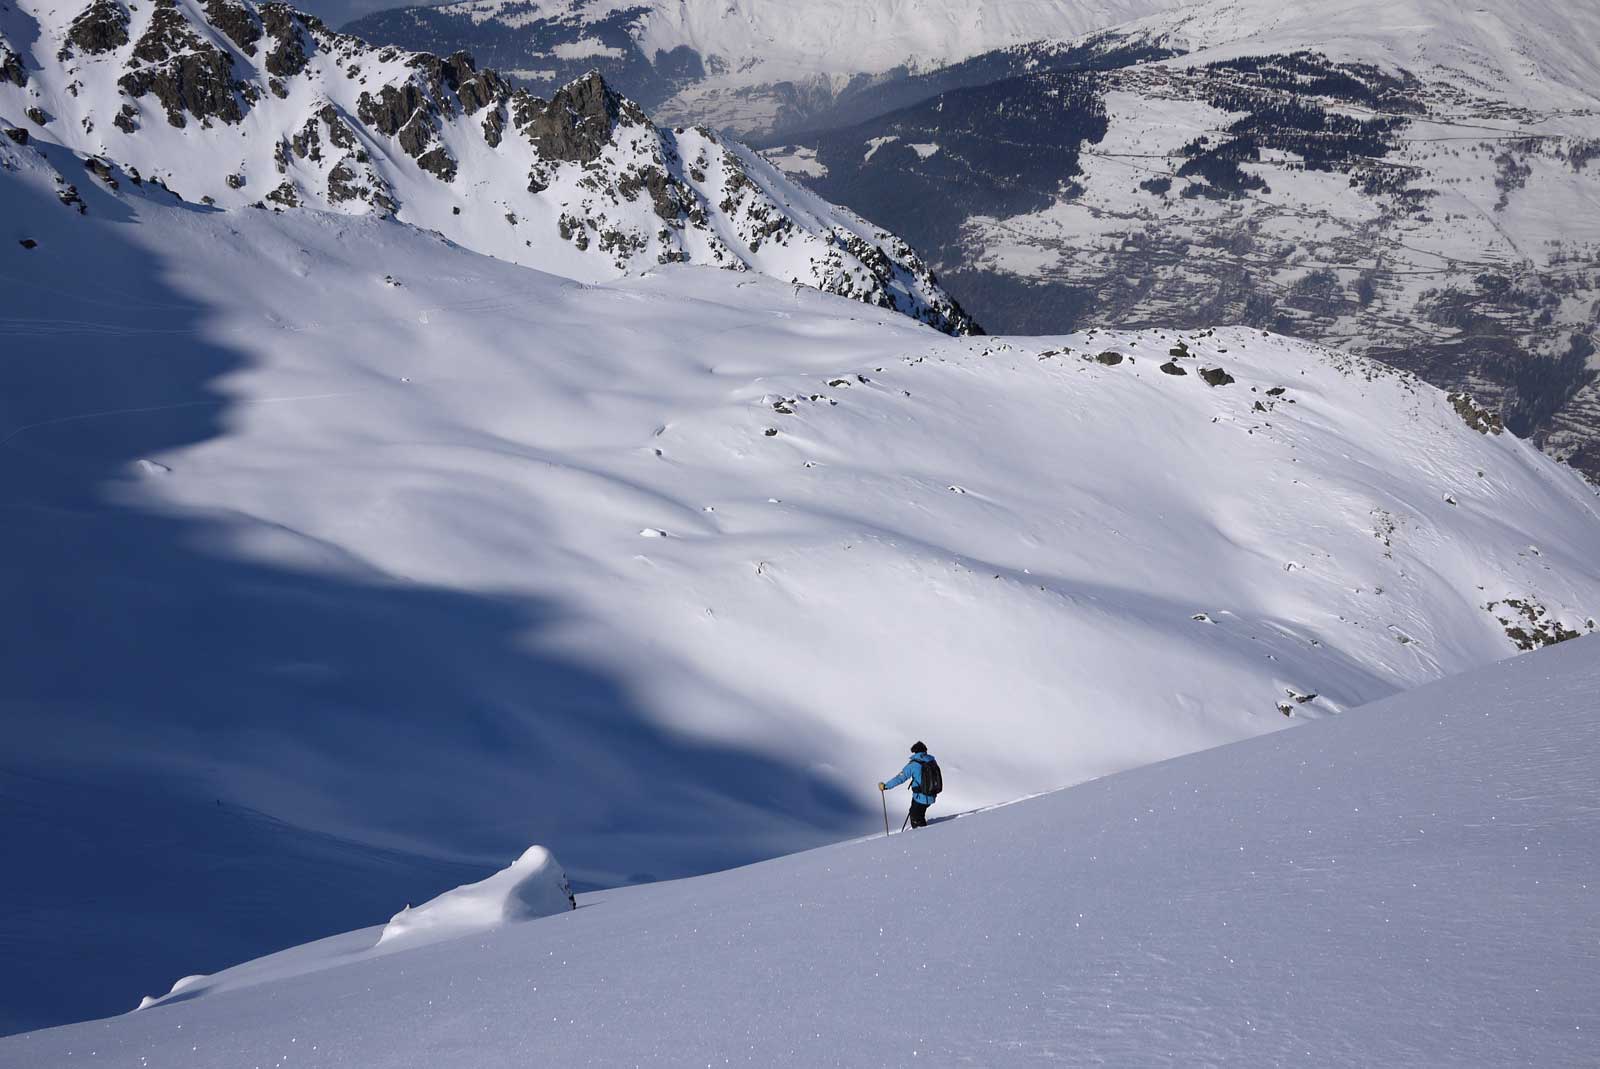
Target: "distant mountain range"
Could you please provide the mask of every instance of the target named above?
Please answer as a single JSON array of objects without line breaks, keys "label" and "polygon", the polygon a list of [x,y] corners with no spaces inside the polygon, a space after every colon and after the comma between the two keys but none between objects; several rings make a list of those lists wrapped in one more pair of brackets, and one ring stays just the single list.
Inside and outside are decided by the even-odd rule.
[{"label": "distant mountain range", "polygon": [[372,14],[350,24],[348,30],[371,40],[446,51],[462,47],[535,89],[554,87],[596,65],[669,122],[698,122],[750,134],[797,128],[822,117],[843,97],[999,49],[1042,39],[1065,40],[1175,6],[1172,0],[811,0],[799,4],[772,0],[465,0],[436,7],[409,7]]},{"label": "distant mountain range", "polygon": [[1007,5],[812,6],[790,34],[765,31],[781,5],[467,3],[381,13],[358,24],[372,38],[487,50],[536,85],[594,64],[672,117],[747,133],[796,178],[898,232],[922,251],[966,308],[995,331],[1051,331],[1098,323],[1251,323],[1357,349],[1483,399],[1516,431],[1600,479],[1600,7],[1534,0],[1468,11],[1449,0],[1234,0],[1136,5],[1038,5],[1013,21]]}]

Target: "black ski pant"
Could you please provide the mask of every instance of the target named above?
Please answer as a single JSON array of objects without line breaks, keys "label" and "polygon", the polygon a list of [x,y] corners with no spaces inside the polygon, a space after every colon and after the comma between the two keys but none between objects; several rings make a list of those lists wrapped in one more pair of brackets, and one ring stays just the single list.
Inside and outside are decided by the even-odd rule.
[{"label": "black ski pant", "polygon": [[927,820],[926,816],[928,805],[923,803],[913,801],[910,806],[909,815],[909,823],[911,828],[921,828],[927,826]]}]

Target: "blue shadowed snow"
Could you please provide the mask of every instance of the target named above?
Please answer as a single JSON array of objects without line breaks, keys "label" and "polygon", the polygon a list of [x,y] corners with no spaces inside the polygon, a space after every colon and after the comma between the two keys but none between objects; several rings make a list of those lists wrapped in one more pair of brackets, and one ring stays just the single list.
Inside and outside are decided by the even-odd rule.
[{"label": "blue shadowed snow", "polygon": [[[40,243],[31,253],[7,238],[0,271],[23,303],[7,301],[0,327],[0,463],[5,467],[0,582],[9,628],[1,647],[0,856],[6,859],[0,913],[0,1033],[122,1011],[186,973],[205,971],[343,929],[380,922],[404,905],[494,871],[549,829],[582,822],[586,835],[556,844],[575,872],[658,878],[722,868],[841,835],[863,809],[806,769],[732,745],[690,740],[646,721],[631,695],[604,672],[540,649],[540,634],[573,622],[560,605],[536,599],[480,597],[372,574],[328,551],[342,569],[299,570],[242,559],[225,548],[252,519],[214,511],[154,513],[123,502],[150,456],[217,436],[234,415],[219,382],[246,363],[240,352],[207,339],[203,310],[161,281],[168,266],[103,223],[131,221],[126,207],[86,175],[79,184],[95,226],[15,180],[0,184],[0,214]],[[64,173],[82,170],[69,156],[51,153]]]}]

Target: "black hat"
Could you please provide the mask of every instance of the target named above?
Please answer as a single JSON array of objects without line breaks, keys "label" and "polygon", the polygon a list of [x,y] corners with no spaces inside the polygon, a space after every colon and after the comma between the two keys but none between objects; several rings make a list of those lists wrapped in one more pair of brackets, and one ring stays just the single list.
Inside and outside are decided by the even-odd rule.
[{"label": "black hat", "polygon": [[922,741],[915,741],[911,747],[911,752],[919,754],[927,752],[927,747]]}]

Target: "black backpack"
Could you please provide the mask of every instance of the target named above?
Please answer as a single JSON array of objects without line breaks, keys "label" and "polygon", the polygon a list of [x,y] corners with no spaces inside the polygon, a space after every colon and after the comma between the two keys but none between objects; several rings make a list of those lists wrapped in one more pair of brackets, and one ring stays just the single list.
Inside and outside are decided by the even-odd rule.
[{"label": "black backpack", "polygon": [[936,760],[930,755],[926,761],[919,762],[922,771],[921,782],[917,792],[934,799],[943,790],[942,772]]}]

